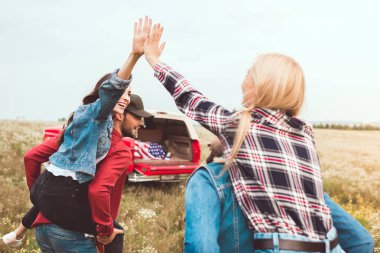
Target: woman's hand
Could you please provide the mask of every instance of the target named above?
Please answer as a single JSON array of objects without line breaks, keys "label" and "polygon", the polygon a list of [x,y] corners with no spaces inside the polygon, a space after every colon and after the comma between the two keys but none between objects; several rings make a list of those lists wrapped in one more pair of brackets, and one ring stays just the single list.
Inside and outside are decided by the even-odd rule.
[{"label": "woman's hand", "polygon": [[145,57],[148,62],[152,67],[153,69],[159,60],[159,58],[164,49],[165,45],[165,42],[160,45],[160,41],[163,31],[163,27],[159,24],[155,25],[154,25],[151,33],[149,32],[145,41],[144,47],[144,51]]},{"label": "woman's hand", "polygon": [[144,43],[147,37],[151,30],[152,24],[152,19],[145,15],[144,24],[142,24],[142,18],[139,19],[138,24],[136,21],[134,24],[134,35],[133,42],[132,53],[137,56],[140,56],[144,54]]},{"label": "woman's hand", "polygon": [[117,75],[119,77],[124,80],[129,80],[132,70],[139,59],[144,53],[144,44],[146,40],[146,39],[150,33],[152,24],[152,19],[147,16],[145,16],[144,23],[143,25],[142,18],[140,18],[138,22],[139,23],[135,22],[134,25],[134,35],[133,40],[132,51],[129,55],[127,60],[120,69]]}]

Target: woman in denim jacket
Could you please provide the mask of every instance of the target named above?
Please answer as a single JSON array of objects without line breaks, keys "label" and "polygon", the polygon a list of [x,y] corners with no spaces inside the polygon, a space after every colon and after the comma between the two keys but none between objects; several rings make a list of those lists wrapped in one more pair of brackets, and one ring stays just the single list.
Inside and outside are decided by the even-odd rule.
[{"label": "woman in denim jacket", "polygon": [[[234,195],[230,177],[228,173],[219,176],[223,169],[225,160],[221,158],[223,155],[223,150],[222,145],[218,138],[214,137],[209,145],[210,151],[210,156],[206,159],[207,164],[200,167],[189,177],[186,188],[185,209],[186,222],[185,227],[184,253],[198,253],[205,252],[212,253],[223,252],[228,253],[249,252],[253,252],[253,233],[249,228],[245,218],[240,208]],[[338,232],[339,242],[344,251],[348,253],[372,253],[374,245],[372,237],[362,225],[329,198],[326,192],[324,196],[327,204],[331,210],[334,225]]]},{"label": "woman in denim jacket", "polygon": [[[135,23],[133,45],[133,49],[124,65],[119,69],[102,77],[97,83],[92,92],[83,99],[83,104],[71,115],[61,136],[59,150],[49,158],[50,163],[46,171],[39,176],[31,188],[30,196],[34,206],[24,218],[22,224],[14,231],[18,240],[27,229],[31,227],[39,211],[48,219],[55,224],[70,230],[95,234],[95,228],[93,223],[88,223],[87,217],[92,217],[87,205],[83,205],[84,201],[88,202],[87,190],[89,181],[93,179],[96,171],[96,164],[104,158],[109,150],[113,127],[112,113],[124,114],[124,110],[129,104],[131,91],[130,84],[132,78],[131,73],[133,68],[144,52],[143,47],[146,35],[151,26],[152,20],[146,17],[142,26],[142,19]],[[120,232],[115,229],[114,233]]]}]

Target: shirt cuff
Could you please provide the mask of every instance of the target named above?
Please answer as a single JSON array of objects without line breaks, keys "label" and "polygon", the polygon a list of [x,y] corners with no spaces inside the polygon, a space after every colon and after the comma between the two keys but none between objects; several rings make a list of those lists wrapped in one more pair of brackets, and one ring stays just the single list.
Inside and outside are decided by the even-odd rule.
[{"label": "shirt cuff", "polygon": [[115,69],[117,70],[113,71],[111,76],[110,77],[109,81],[116,87],[120,89],[126,89],[128,87],[132,80],[132,74],[131,74],[129,79],[127,80],[121,79],[121,78],[117,76],[117,72],[118,73],[120,69]]},{"label": "shirt cuff", "polygon": [[162,77],[162,75],[163,75],[169,70],[171,70],[171,67],[161,62],[158,62],[154,67],[154,76],[158,78]]},{"label": "shirt cuff", "polygon": [[103,225],[97,224],[96,227],[96,234],[100,236],[109,236],[113,233],[114,227],[112,221],[111,222],[109,225]]}]

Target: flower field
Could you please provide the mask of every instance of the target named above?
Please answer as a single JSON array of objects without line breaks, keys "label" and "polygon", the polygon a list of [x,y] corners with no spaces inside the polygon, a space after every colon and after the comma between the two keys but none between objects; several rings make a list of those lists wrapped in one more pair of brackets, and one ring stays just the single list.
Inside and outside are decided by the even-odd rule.
[{"label": "flower field", "polygon": [[[323,174],[325,191],[366,227],[374,237],[376,244],[375,252],[380,252],[380,131],[365,131],[343,130],[317,129],[315,131],[317,148],[319,153]],[[181,252],[183,247],[184,227],[184,197],[185,183],[167,184],[156,183],[142,184],[135,184],[127,183],[124,192],[118,222],[125,228],[124,243],[125,252],[151,253],[160,252]],[[0,123],[0,181],[3,185],[0,189],[0,236],[14,229],[19,223],[23,214],[30,206],[28,191],[26,185],[23,163],[23,155],[27,150],[41,141],[43,129],[49,126],[56,126],[63,123],[52,122],[5,121],[3,119]],[[4,253],[13,252],[39,252],[34,236],[34,232],[29,230],[21,248],[16,249],[8,247],[0,243],[0,252]],[[202,146],[202,160],[206,159],[207,153],[206,145],[212,134],[201,128],[197,127]]]}]

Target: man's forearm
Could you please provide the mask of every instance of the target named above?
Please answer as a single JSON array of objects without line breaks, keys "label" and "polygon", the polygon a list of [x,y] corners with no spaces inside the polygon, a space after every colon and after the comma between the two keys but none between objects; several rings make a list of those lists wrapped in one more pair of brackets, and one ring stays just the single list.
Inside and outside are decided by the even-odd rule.
[{"label": "man's forearm", "polygon": [[24,162],[26,178],[27,184],[29,189],[31,188],[37,178],[40,174],[41,168],[41,164],[48,161],[50,156],[58,150],[58,138],[52,138],[32,148],[24,154]]}]

